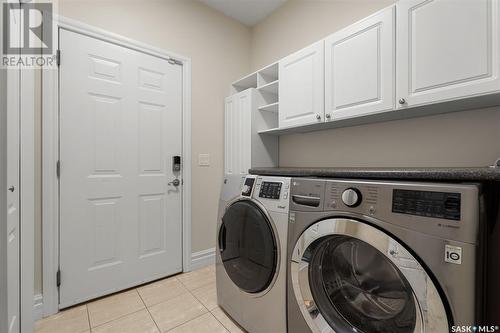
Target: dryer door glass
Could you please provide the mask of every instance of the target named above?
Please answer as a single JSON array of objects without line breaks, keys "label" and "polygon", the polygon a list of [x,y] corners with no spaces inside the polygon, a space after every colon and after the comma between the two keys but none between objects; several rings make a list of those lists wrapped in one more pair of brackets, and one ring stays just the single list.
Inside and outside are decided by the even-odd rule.
[{"label": "dryer door glass", "polygon": [[260,208],[254,202],[247,200],[242,200],[234,203],[227,209],[222,219],[222,224],[219,233],[219,249],[224,267],[228,275],[235,284],[241,289],[249,293],[257,293],[266,289],[271,283],[276,272],[277,260],[277,245],[272,227],[269,220]]},{"label": "dryer door glass", "polygon": [[309,269],[310,286],[314,298],[322,314],[333,329],[338,332],[351,331],[350,327],[354,327],[359,332],[368,332],[372,333],[387,332],[409,333],[414,332],[416,321],[416,304],[410,284],[396,266],[374,247],[363,241],[352,237],[336,235],[319,239],[309,247],[310,262]]}]

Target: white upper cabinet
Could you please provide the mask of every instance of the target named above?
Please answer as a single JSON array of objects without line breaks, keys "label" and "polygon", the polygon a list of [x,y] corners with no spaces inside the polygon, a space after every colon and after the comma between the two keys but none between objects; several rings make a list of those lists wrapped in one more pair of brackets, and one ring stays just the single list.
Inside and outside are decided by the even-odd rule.
[{"label": "white upper cabinet", "polygon": [[325,116],[327,121],[349,118],[369,114],[392,110],[394,106],[395,37],[395,7],[392,6],[325,38]]},{"label": "white upper cabinet", "polygon": [[279,62],[279,101],[280,105],[279,120],[279,126],[280,128],[318,123],[324,121],[324,45],[322,40],[293,54],[286,57]]},{"label": "white upper cabinet", "polygon": [[486,94],[500,91],[499,68],[499,27],[500,9],[498,0],[407,0],[398,2],[397,7],[397,108],[403,108]]}]

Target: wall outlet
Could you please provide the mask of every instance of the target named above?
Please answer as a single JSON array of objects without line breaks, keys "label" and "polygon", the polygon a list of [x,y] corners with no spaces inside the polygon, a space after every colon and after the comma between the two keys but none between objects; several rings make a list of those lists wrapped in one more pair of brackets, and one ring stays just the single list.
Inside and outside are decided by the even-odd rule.
[{"label": "wall outlet", "polygon": [[199,154],[198,157],[198,162],[199,166],[210,166],[210,155],[208,154]]}]

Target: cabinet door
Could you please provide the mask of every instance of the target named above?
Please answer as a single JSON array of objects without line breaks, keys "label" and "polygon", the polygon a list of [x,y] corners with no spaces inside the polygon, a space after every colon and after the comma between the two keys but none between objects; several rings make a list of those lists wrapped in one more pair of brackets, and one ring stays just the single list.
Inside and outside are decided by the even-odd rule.
[{"label": "cabinet door", "polygon": [[316,123],[323,122],[324,112],[324,47],[323,40],[299,51],[282,59],[279,63],[279,100],[280,104],[279,119],[279,128],[297,126]]},{"label": "cabinet door", "polygon": [[225,128],[224,145],[225,153],[224,160],[224,164],[225,174],[237,174],[239,166],[237,164],[238,161],[234,153],[237,152],[238,141],[236,135],[237,131],[235,126],[237,119],[237,109],[235,101],[235,95],[225,98],[225,119],[224,130]]},{"label": "cabinet door", "polygon": [[237,148],[234,155],[236,156],[238,169],[234,170],[241,174],[248,174],[248,171],[251,167],[251,123],[252,101],[252,88],[236,95],[235,98],[235,103],[237,103],[237,108],[236,130],[235,136],[237,137]]},{"label": "cabinet door", "polygon": [[326,120],[335,120],[392,110],[394,105],[395,31],[395,8],[392,6],[332,35],[325,40],[325,113]]},{"label": "cabinet door", "polygon": [[499,70],[499,27],[500,9],[498,0],[432,0],[405,0],[397,3],[397,96],[399,108],[479,95],[500,91]]}]

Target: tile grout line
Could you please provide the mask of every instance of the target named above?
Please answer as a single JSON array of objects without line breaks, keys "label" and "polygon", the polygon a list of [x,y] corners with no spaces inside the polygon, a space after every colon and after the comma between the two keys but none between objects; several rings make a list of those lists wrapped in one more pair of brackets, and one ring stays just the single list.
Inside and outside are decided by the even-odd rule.
[{"label": "tile grout line", "polygon": [[195,296],[192,292],[181,280],[176,277],[176,278],[185,288],[191,296],[207,310],[207,312],[201,314],[191,319],[168,330],[165,332],[168,332],[178,327],[188,323],[208,313],[210,313],[213,317],[213,315],[209,309]]},{"label": "tile grout line", "polygon": [[[149,307],[147,305],[146,308],[152,319],[158,329],[160,333],[165,333],[170,331],[174,329],[200,317],[206,314],[207,312],[201,314],[192,318],[173,327],[169,329],[164,332],[162,332],[158,325],[149,311]],[[172,277],[174,278],[184,287],[188,294],[191,294],[195,299],[197,301],[206,309],[206,308],[191,292],[188,287],[183,284],[176,276]],[[170,301],[166,299],[166,301],[151,305],[152,307],[160,304],[166,302]],[[141,298],[142,301],[142,295],[141,297],[139,292],[139,295]],[[179,295],[175,297],[178,297],[183,295]],[[208,309],[206,311],[210,312]],[[145,305],[144,301],[143,302]]]},{"label": "tile grout line", "polygon": [[90,320],[90,315],[88,307],[88,303],[85,303],[85,306],[87,314],[87,319],[89,326],[89,331],[92,332],[92,326]]},{"label": "tile grout line", "polygon": [[118,317],[107,321],[93,327],[92,326],[90,322],[90,316],[88,308],[88,304],[93,302],[86,303],[89,321],[90,330],[92,331],[95,328],[97,328],[123,318],[141,311],[146,308],[147,308],[139,293],[136,288],[134,289],[129,289],[125,291],[115,294],[113,295],[118,295],[126,293],[132,291],[130,290],[136,291],[144,306],[144,308],[139,309],[126,314],[122,315]]},{"label": "tile grout line", "polygon": [[145,309],[143,308],[140,309],[126,314],[113,319],[100,324],[95,326],[96,327],[91,327],[91,331],[94,329],[99,328],[102,326],[106,325],[121,319],[130,315],[135,314]]},{"label": "tile grout line", "polygon": [[211,315],[215,318],[228,333],[232,333],[230,329],[223,324],[213,313],[212,311],[209,311]]},{"label": "tile grout line", "polygon": [[166,333],[171,331],[175,329],[192,321],[202,316],[207,314],[208,313],[210,312],[206,312],[204,313],[199,315],[195,317],[193,317],[193,318],[182,323],[171,328],[164,332],[162,333]]},{"label": "tile grout line", "polygon": [[[218,322],[219,322],[222,327],[229,333],[231,333],[231,331],[212,313],[212,310],[208,309],[201,301],[201,300],[197,298],[195,294],[186,286],[186,288],[191,295],[209,312],[206,313],[208,313]],[[202,288],[207,285],[203,285],[198,288],[192,290],[197,290]],[[182,281],[179,280],[179,282],[183,285]],[[191,319],[193,320],[197,318],[199,318],[198,317]],[[217,306],[218,308],[218,303]]]},{"label": "tile grout line", "polygon": [[154,324],[158,330],[159,333],[161,333],[161,330],[153,317],[149,310],[149,309],[141,295],[137,287],[136,289],[135,289],[139,296],[145,307],[145,308]]}]

